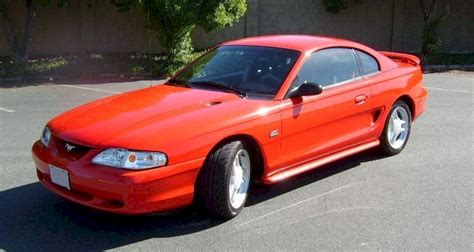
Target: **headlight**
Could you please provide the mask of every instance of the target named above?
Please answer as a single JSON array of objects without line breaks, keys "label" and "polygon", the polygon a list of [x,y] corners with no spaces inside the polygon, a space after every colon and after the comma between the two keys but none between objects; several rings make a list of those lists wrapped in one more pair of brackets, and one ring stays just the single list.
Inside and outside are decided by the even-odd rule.
[{"label": "headlight", "polygon": [[49,128],[47,127],[46,126],[43,130],[41,137],[41,142],[46,146],[48,146],[51,136],[51,132]]},{"label": "headlight", "polygon": [[153,168],[163,166],[167,164],[167,158],[165,154],[158,152],[143,152],[131,151],[124,149],[112,148],[103,151],[94,157],[92,161],[93,163],[108,166],[125,169],[137,170]]}]

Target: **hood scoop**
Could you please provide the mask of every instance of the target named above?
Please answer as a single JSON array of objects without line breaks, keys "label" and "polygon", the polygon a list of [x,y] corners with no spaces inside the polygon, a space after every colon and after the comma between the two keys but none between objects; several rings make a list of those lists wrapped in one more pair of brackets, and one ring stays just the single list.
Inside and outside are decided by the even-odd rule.
[{"label": "hood scoop", "polygon": [[206,102],[203,104],[201,105],[204,107],[208,107],[218,105],[222,103],[222,101],[216,100],[217,101],[212,101]]}]

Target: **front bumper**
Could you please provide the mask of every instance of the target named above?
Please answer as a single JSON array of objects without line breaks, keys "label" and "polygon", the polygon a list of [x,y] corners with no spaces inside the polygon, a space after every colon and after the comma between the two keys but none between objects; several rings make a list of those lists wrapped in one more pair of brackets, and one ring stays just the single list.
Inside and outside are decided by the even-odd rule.
[{"label": "front bumper", "polygon": [[[86,206],[105,211],[121,214],[140,214],[156,212],[162,212],[187,206],[193,202],[194,184],[200,168],[204,162],[204,158],[197,159],[169,166],[153,169],[137,171],[124,170],[101,166],[89,162],[100,150],[91,150],[78,160],[73,160],[63,157],[53,150],[45,146],[37,140],[32,149],[33,159],[36,166],[39,181],[47,188],[53,192],[69,200]],[[71,190],[52,183],[49,172],[49,164],[64,169],[68,171]]]}]

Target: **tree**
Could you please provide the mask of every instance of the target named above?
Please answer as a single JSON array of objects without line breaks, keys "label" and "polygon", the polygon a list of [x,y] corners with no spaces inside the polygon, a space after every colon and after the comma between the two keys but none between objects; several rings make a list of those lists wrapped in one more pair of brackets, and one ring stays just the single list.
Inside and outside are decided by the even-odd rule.
[{"label": "tree", "polygon": [[327,12],[335,14],[340,12],[341,10],[346,8],[346,4],[344,0],[323,0],[323,5],[324,3]]},{"label": "tree", "polygon": [[[32,36],[37,16],[37,6],[45,6],[51,4],[53,0],[25,0],[24,5],[27,10],[26,19],[22,28],[18,25],[18,21],[11,15],[9,7],[12,1],[10,0],[0,0],[0,22],[2,26],[7,43],[13,54],[12,59],[15,64],[24,64],[28,61],[30,48],[32,40]],[[64,7],[68,6],[71,0],[57,0],[56,3],[58,7]],[[91,7],[94,2],[99,0],[87,0],[88,7]]]},{"label": "tree", "polygon": [[[446,5],[446,9],[440,14],[437,15],[437,9],[438,7],[437,0],[419,0],[420,7],[423,15],[423,26],[422,49],[422,55],[428,55],[438,53],[441,51],[442,42],[440,38],[438,29],[441,22],[448,13],[450,8],[449,5]],[[429,2],[429,4],[426,3]]]},{"label": "tree", "polygon": [[[422,49],[422,55],[428,55],[437,53],[441,50],[442,42],[439,37],[438,28],[441,22],[446,16],[449,12],[450,8],[447,3],[445,9],[442,13],[438,14],[439,5],[437,0],[419,0],[420,9],[423,17],[423,26]],[[352,1],[356,3],[360,3],[360,0],[323,0],[323,4],[325,5],[327,11],[335,14],[346,8],[347,8],[347,1]]]},{"label": "tree", "polygon": [[191,34],[194,29],[198,26],[202,27],[208,32],[219,30],[232,25],[245,15],[247,8],[246,0],[111,0],[120,11],[126,11],[131,8],[141,6],[149,18],[149,24],[150,28],[157,31],[159,40],[169,56],[169,62],[173,65],[178,65],[187,62],[193,50]]},{"label": "tree", "polygon": [[23,32],[17,31],[16,25],[16,21],[11,16],[8,8],[9,0],[0,0],[0,22],[2,23],[6,40],[8,45],[13,53],[13,61],[18,64],[26,63],[28,59],[29,54],[29,50],[33,28],[36,18],[36,3],[32,0],[25,0],[25,7],[27,8],[27,12],[26,19],[24,27]]}]

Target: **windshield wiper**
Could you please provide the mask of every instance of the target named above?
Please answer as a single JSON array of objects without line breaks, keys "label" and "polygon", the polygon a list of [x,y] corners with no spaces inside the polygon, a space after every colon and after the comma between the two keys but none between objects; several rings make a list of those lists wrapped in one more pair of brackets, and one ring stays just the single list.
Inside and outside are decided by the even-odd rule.
[{"label": "windshield wiper", "polygon": [[228,86],[223,83],[211,81],[193,81],[195,82],[190,82],[190,84],[195,85],[208,87],[213,88],[224,91],[230,92],[235,94],[243,98],[247,97],[247,93],[241,90]]},{"label": "windshield wiper", "polygon": [[188,83],[186,81],[175,78],[171,78],[166,82],[174,84],[176,86],[189,87]]}]

